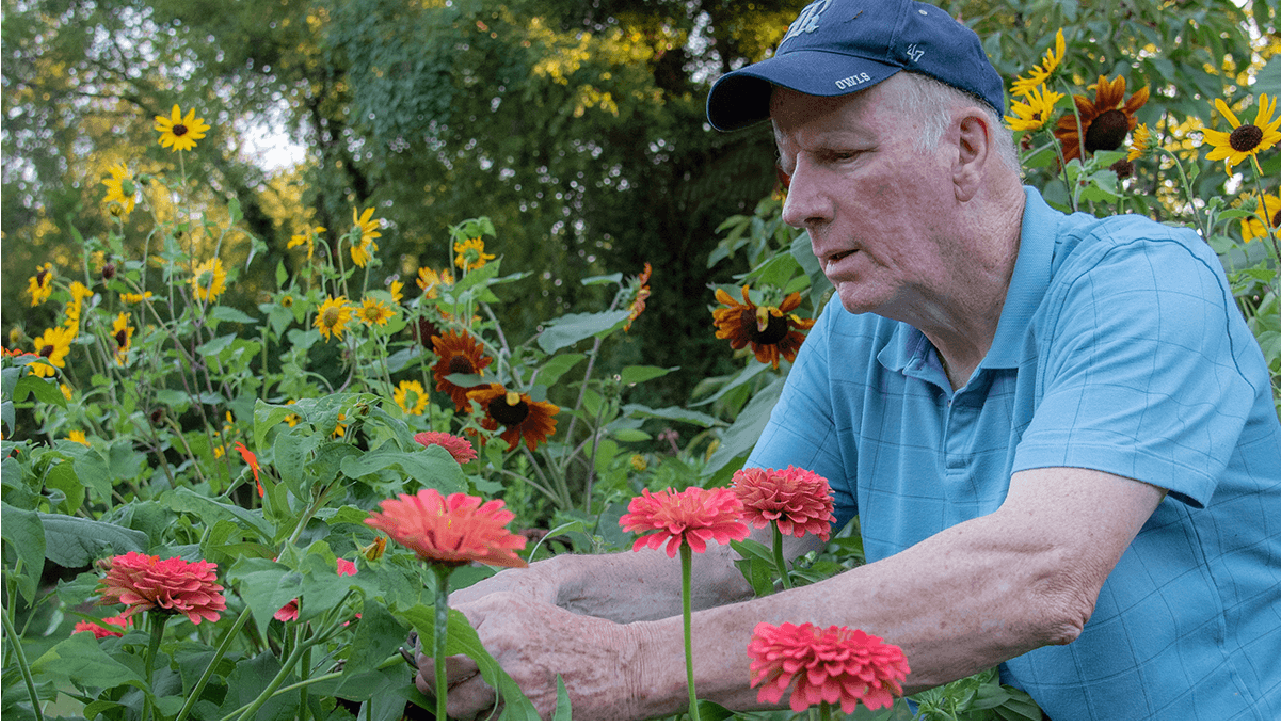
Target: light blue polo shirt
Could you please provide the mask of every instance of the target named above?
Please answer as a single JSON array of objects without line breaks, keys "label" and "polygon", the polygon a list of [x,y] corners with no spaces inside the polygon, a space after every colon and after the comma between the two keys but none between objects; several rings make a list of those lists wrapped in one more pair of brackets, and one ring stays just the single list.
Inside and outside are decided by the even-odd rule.
[{"label": "light blue polo shirt", "polygon": [[1217,257],[1195,233],[1131,215],[1106,219],[1058,213],[1028,187],[1020,249],[992,348],[965,386],[953,393],[932,344],[915,328],[871,314],[855,315],[830,302],[801,348],[779,402],[748,463],[749,467],[805,467],[829,478],[836,497],[838,527],[859,514],[868,562],[892,555],[956,523],[994,512],[1006,497],[1012,472],[1041,467],[1093,468],[1170,489],[1109,577],[1083,634],[1070,645],[1042,647],[1001,665],[1002,679],[1029,692],[1054,720],[1281,720],[1281,431],[1262,354],[1237,309]]}]

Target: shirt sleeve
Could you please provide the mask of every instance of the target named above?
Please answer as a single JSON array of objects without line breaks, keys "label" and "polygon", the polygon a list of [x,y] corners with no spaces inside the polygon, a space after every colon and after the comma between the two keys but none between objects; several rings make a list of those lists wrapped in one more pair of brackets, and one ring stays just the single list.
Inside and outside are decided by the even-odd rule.
[{"label": "shirt sleeve", "polygon": [[1173,497],[1200,508],[1208,502],[1238,440],[1258,392],[1240,366],[1258,351],[1233,302],[1224,274],[1212,251],[1170,238],[1111,239],[1078,248],[1055,276],[1039,318],[1036,342],[1040,363],[1037,380],[1039,404],[1016,449],[1013,471],[1043,467],[1078,467],[1105,471],[1169,489]]}]

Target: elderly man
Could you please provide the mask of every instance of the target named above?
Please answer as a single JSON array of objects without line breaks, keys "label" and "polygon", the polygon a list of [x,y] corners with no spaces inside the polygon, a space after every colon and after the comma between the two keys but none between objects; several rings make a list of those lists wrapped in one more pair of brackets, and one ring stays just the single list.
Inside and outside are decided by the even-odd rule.
[{"label": "elderly man", "polygon": [[[831,479],[839,525],[859,513],[869,564],[819,583],[752,600],[727,548],[698,557],[694,662],[698,694],[732,708],[757,708],[745,651],[756,623],[808,622],[861,628],[901,647],[910,661],[909,694],[1000,664],[1002,679],[1028,691],[1053,719],[1281,719],[1281,433],[1261,352],[1241,319],[1216,257],[1195,234],[1131,216],[1106,219],[1058,214],[1022,182],[1010,134],[1002,128],[1003,87],[974,34],[934,6],[903,0],[819,0],[802,11],[773,58],[722,77],[709,95],[708,117],[719,130],[770,120],[790,185],[783,219],[805,230],[840,303],[829,303],[802,348],[749,466],[808,468]],[[677,712],[686,704],[678,564],[658,552],[563,557],[500,574],[455,596],[491,652],[546,715],[554,705],[556,675],[563,675],[579,719],[636,719]],[[464,716],[492,705],[495,697],[465,660],[455,659],[450,709]]]}]

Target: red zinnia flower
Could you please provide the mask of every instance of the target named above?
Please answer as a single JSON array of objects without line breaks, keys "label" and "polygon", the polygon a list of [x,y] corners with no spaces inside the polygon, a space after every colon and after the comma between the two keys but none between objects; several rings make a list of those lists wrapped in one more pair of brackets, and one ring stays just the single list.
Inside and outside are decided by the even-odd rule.
[{"label": "red zinnia flower", "polygon": [[[273,614],[273,618],[282,621],[292,621],[299,618],[299,598],[294,598]],[[354,563],[341,558],[336,558],[337,573],[340,577],[354,575],[357,569]]]},{"label": "red zinnia flower", "polygon": [[248,451],[242,441],[237,441],[235,444],[237,450],[248,465],[252,469],[260,498],[264,496],[264,489],[259,479],[259,465],[255,453]]},{"label": "red zinnia flower", "polygon": [[713,539],[721,544],[744,539],[751,531],[741,518],[742,504],[729,488],[706,489],[695,486],[676,493],[669,488],[651,494],[648,489],[642,489],[642,496],[631,499],[627,513],[619,519],[625,532],[654,532],[637,538],[632,550],[647,547],[657,549],[666,542],[668,557],[674,557],[681,544],[687,542],[693,552],[702,553],[706,550],[706,540]]},{"label": "red zinnia flower", "polygon": [[776,522],[781,533],[801,537],[807,533],[815,535],[826,541],[830,538],[831,525],[835,520],[834,505],[829,484],[825,478],[809,471],[789,466],[786,470],[778,471],[771,469],[746,469],[735,472],[731,486],[744,506],[745,519],[758,529],[767,527],[770,522]]},{"label": "red zinnia flower", "polygon": [[528,564],[514,552],[525,548],[526,539],[509,531],[505,525],[516,517],[498,500],[484,502],[479,498],[456,492],[444,498],[436,489],[421,489],[416,495],[400,494],[399,499],[389,499],[381,502],[382,512],[373,512],[365,522],[372,527],[383,531],[403,546],[415,552],[421,560],[436,564],[463,565],[473,561],[495,566],[524,567]]},{"label": "red zinnia flower", "polygon": [[125,603],[130,607],[122,615],[130,616],[138,612],[159,608],[163,612],[184,614],[197,626],[204,619],[216,622],[225,608],[225,599],[221,592],[224,587],[216,583],[215,564],[206,561],[188,562],[176,556],[161,561],[159,556],[133,552],[112,557],[106,576],[101,580],[97,589],[102,604]]},{"label": "red zinnia flower", "polygon": [[129,616],[123,614],[100,619],[100,624],[85,620],[79,621],[74,626],[73,633],[82,632],[91,632],[96,639],[113,636],[121,637],[130,625],[132,620]]},{"label": "red zinnia flower", "polygon": [[477,458],[477,453],[466,439],[446,433],[438,432],[423,432],[415,435],[414,439],[425,447],[432,445],[438,445],[444,448],[460,465]]},{"label": "red zinnia flower", "polygon": [[824,701],[833,704],[839,703],[846,714],[852,713],[860,700],[871,710],[894,705],[893,696],[902,694],[900,683],[910,672],[906,658],[897,646],[884,644],[881,638],[844,627],[831,626],[823,630],[808,622],[798,627],[787,622],[778,627],[762,621],[756,627],[747,652],[751,658],[752,688],[762,684],[757,701],[777,704],[793,680],[797,683],[789,701],[790,708],[797,713]]}]

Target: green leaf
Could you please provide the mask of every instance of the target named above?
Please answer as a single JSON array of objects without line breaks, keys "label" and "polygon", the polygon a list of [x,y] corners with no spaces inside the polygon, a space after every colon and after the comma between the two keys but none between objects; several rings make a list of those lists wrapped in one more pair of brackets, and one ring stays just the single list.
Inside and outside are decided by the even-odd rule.
[{"label": "green leaf", "polygon": [[636,404],[629,404],[622,407],[622,412],[626,417],[641,418],[655,418],[694,424],[704,427],[719,426],[726,425],[723,421],[707,414],[674,406],[659,409],[655,409]]},{"label": "green leaf", "polygon": [[75,568],[89,565],[108,548],[116,555],[132,552],[145,552],[148,541],[146,534],[106,522],[77,517],[41,513],[40,517],[45,533],[46,555],[48,559],[61,566]]},{"label": "green leaf", "polygon": [[290,570],[284,566],[264,558],[241,558],[226,573],[227,584],[238,584],[239,594],[251,610],[258,630],[264,638],[274,613],[294,598],[301,595],[302,574]]},{"label": "green leaf", "polygon": [[344,474],[353,478],[373,474],[388,468],[397,468],[416,480],[425,487],[434,488],[444,493],[461,492],[466,490],[466,478],[460,466],[444,448],[439,446],[430,446],[423,450],[410,453],[388,450],[384,448],[357,456],[348,456],[342,459],[340,468]]},{"label": "green leaf", "polygon": [[144,688],[143,679],[132,669],[109,656],[91,633],[72,633],[70,637],[51,648],[31,665],[31,669],[37,677],[95,688],[111,688],[124,683],[132,683]]},{"label": "green leaf", "polygon": [[554,356],[544,363],[539,370],[537,379],[540,384],[547,386],[554,385],[562,376],[585,358],[584,354],[573,353]]},{"label": "green leaf", "polygon": [[0,501],[0,537],[11,545],[22,565],[21,573],[16,576],[19,591],[29,600],[34,600],[36,587],[44,567],[46,547],[46,537],[40,517],[35,511],[18,508]]},{"label": "green leaf", "polygon": [[256,532],[259,539],[269,541],[274,535],[272,526],[262,516],[260,511],[249,510],[237,505],[221,503],[205,497],[186,487],[178,487],[164,492],[157,500],[162,504],[175,511],[189,513],[207,521],[221,519],[233,519],[239,521],[245,528]]},{"label": "green leaf", "polygon": [[780,398],[785,379],[780,377],[756,394],[741,412],[733,424],[723,434],[720,446],[708,461],[703,473],[709,476],[750,451],[768,423],[770,412]]},{"label": "green leaf", "polygon": [[562,676],[557,673],[557,703],[555,712],[552,721],[573,721],[572,706]]},{"label": "green leaf", "polygon": [[34,396],[38,402],[55,405],[62,408],[66,408],[66,399],[59,388],[57,383],[43,379],[33,374],[28,374],[18,379],[13,390],[12,401],[19,403],[25,402],[29,396]]},{"label": "green leaf", "polygon": [[623,279],[622,273],[615,273],[607,275],[596,276],[585,278],[580,281],[582,285],[587,286],[591,285],[612,284],[621,284]]},{"label": "green leaf", "polygon": [[537,338],[540,347],[547,353],[554,353],[561,348],[569,346],[602,333],[608,332],[622,326],[629,316],[629,311],[625,309],[595,313],[578,313],[566,314],[547,323]]},{"label": "green leaf", "polygon": [[287,269],[282,259],[279,260],[275,271],[275,277],[277,288],[283,290],[285,282],[288,278],[288,274]]},{"label": "green leaf", "polygon": [[355,637],[351,644],[349,660],[343,670],[344,675],[353,675],[372,670],[406,642],[406,629],[394,616],[389,613],[384,605],[373,599],[365,599],[361,619],[357,625]]},{"label": "green leaf", "polygon": [[621,381],[624,385],[628,385],[645,381],[664,376],[674,371],[679,370],[679,367],[667,368],[657,367],[659,366],[638,365],[636,366],[627,366],[621,372]]},{"label": "green leaf", "polygon": [[217,320],[240,323],[250,325],[255,325],[259,322],[257,319],[237,309],[227,306],[215,306],[209,310],[209,316]]}]

